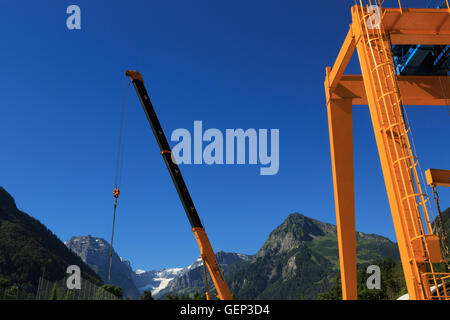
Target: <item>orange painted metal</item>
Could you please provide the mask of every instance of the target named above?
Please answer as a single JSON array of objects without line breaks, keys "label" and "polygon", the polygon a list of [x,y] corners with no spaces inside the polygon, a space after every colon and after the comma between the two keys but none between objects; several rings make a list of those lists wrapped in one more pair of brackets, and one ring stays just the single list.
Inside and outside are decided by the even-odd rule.
[{"label": "orange painted metal", "polygon": [[330,139],[333,178],[334,184],[336,219],[339,255],[341,270],[341,280],[343,291],[343,299],[348,300],[357,300],[356,256],[355,206],[354,197],[354,182],[353,139],[352,112],[352,99],[332,99],[327,102],[328,119]]},{"label": "orange painted metal", "polygon": [[[442,106],[450,104],[450,82],[447,76],[406,76],[402,75],[397,77],[400,92],[404,105],[411,106]],[[351,99],[353,105],[367,105],[368,103],[362,75],[343,75],[336,87],[330,95],[330,99]]]},{"label": "orange painted metal", "polygon": [[448,9],[431,9],[413,8],[415,9],[405,8],[400,9],[392,8],[382,9],[383,19],[383,27],[386,32],[389,32],[392,44],[411,44],[434,45],[445,45],[450,43],[450,17]]},{"label": "orange painted metal", "polygon": [[233,299],[225,280],[219,264],[215,255],[204,228],[193,228],[192,230],[199,246],[202,260],[205,262],[217,291],[220,300],[231,300]]},{"label": "orange painted metal", "polygon": [[[390,52],[390,45],[406,39],[416,39],[411,44],[450,44],[450,25],[448,9],[385,9],[381,10],[383,19],[378,28],[368,28],[368,21],[372,14],[361,3],[352,7],[352,25],[332,70],[328,66],[325,82],[330,138],[330,144],[332,163],[342,285],[344,299],[356,299],[356,272],[353,266],[356,262],[354,226],[354,194],[352,141],[351,104],[368,104],[378,149],[404,273],[410,299],[449,299],[447,292],[441,292],[432,288],[449,286],[450,273],[435,273],[433,264],[442,261],[439,241],[431,226],[430,219],[426,205],[428,197],[423,190],[418,171],[418,162],[410,144],[410,129],[404,117],[403,104],[432,105],[448,105],[445,92],[449,87],[447,77],[444,82],[441,77],[397,77]],[[357,52],[363,76],[347,76],[343,74],[356,45]],[[343,161],[344,153],[348,155],[348,161]],[[354,231],[347,234],[349,227]],[[428,37],[424,43],[424,37]]]},{"label": "orange painted metal", "polygon": [[425,173],[427,184],[431,186],[443,186],[450,187],[450,170],[430,169],[428,169]]},{"label": "orange painted metal", "polygon": [[344,73],[345,69],[347,66],[356,48],[355,41],[351,27],[350,28],[339,53],[335,63],[333,67],[329,72],[328,81],[327,86],[332,90],[336,87]]}]

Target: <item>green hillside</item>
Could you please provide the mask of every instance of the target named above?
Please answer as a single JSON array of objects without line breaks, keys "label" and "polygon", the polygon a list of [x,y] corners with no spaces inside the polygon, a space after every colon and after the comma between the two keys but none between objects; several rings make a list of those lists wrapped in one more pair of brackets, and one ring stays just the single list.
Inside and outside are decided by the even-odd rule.
[{"label": "green hillside", "polygon": [[14,200],[7,191],[0,186],[0,285],[6,286],[16,284],[23,290],[30,292],[35,292],[37,288],[39,279],[43,274],[46,279],[53,281],[62,279],[66,274],[66,268],[70,265],[77,265],[81,268],[82,275],[85,279],[95,284],[102,284],[102,282],[96,273],[92,270],[74,253],[69,250],[61,240],[36,219],[21,211],[17,208]]}]

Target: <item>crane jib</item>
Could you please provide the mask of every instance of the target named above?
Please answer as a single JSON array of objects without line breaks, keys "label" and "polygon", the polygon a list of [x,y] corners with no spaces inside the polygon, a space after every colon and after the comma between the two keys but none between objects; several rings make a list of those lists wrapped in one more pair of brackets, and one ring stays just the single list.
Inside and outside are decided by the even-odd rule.
[{"label": "crane jib", "polygon": [[193,202],[183,178],[180,170],[177,164],[172,161],[171,150],[163,130],[161,126],[146,89],[142,80],[131,77],[135,88],[143,107],[156,139],[165,162],[184,208],[192,228],[203,228],[203,227]]},{"label": "crane jib", "polygon": [[[233,298],[224,278],[219,264],[196,210],[178,166],[172,159],[172,152],[169,145],[163,130],[157,117],[143,82],[140,72],[128,70],[126,73],[131,79],[141,102],[158,144],[162,155],[177,191],[190,223],[197,242],[200,248],[201,258],[209,271],[212,279],[216,288],[219,299],[224,300],[232,300]],[[208,288],[207,289],[206,296],[209,301],[211,297]]]}]

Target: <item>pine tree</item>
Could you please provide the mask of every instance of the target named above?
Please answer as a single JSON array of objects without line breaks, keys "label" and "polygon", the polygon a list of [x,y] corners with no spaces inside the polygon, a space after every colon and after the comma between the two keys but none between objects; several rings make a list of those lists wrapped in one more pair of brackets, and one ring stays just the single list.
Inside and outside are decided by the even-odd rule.
[{"label": "pine tree", "polygon": [[145,290],[141,296],[140,295],[140,300],[154,300],[154,298],[152,296],[151,291]]},{"label": "pine tree", "polygon": [[57,283],[55,283],[52,289],[51,293],[50,300],[59,300],[59,296]]},{"label": "pine tree", "polygon": [[106,284],[101,287],[101,288],[109,292],[114,295],[120,299],[123,299],[123,291],[121,287],[110,284]]}]

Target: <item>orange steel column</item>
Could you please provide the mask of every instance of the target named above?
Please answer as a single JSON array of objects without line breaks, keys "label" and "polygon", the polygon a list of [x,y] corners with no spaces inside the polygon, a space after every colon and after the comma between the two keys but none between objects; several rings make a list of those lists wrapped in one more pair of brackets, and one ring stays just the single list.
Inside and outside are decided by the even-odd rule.
[{"label": "orange steel column", "polygon": [[329,130],[333,180],[334,188],[336,220],[339,249],[340,268],[342,288],[342,295],[344,300],[357,300],[356,246],[355,215],[354,188],[353,136],[352,115],[352,99],[327,99],[327,106]]}]

